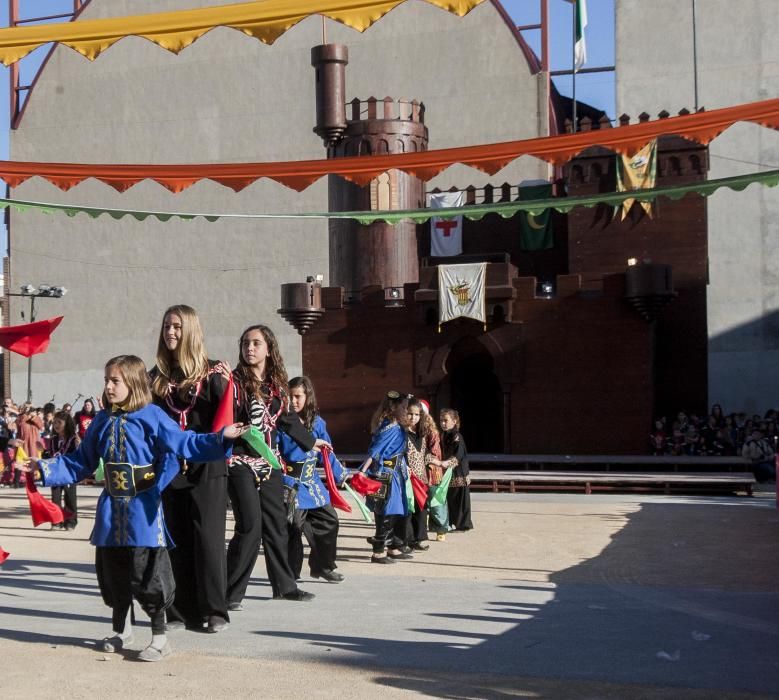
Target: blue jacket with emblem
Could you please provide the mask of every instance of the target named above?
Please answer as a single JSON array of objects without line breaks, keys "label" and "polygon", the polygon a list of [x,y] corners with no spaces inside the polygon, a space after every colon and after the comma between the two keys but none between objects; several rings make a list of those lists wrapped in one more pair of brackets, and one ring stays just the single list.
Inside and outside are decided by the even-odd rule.
[{"label": "blue jacket with emblem", "polygon": [[200,434],[183,430],[157,406],[150,404],[134,412],[100,411],[90,425],[81,444],[75,452],[37,462],[45,486],[59,486],[75,483],[94,474],[101,459],[105,462],[106,486],[98,500],[94,527],[90,539],[92,544],[99,547],[126,546],[151,547],[166,547],[172,543],[165,527],[161,503],[161,493],[179,473],[179,458],[204,462],[222,459],[231,448],[231,443],[223,441],[222,434]]},{"label": "blue jacket with emblem", "polygon": [[[319,508],[329,504],[331,500],[329,493],[318,472],[318,468],[322,463],[321,454],[311,450],[307,452],[300,447],[298,443],[285,432],[278,432],[278,444],[281,455],[287,465],[297,464],[301,472],[298,478],[286,472],[283,478],[285,485],[297,488],[297,508],[304,510]],[[315,439],[323,439],[332,445],[332,441],[327,431],[325,422],[318,414],[314,421],[311,432]],[[330,453],[330,462],[336,483],[341,484],[344,480],[348,472],[333,453]]]},{"label": "blue jacket with emblem", "polygon": [[[390,475],[389,492],[386,500],[383,505],[368,498],[368,503],[372,505],[375,512],[380,512],[386,515],[398,515],[405,516],[409,514],[406,493],[405,483],[409,476],[405,455],[406,447],[406,432],[397,422],[384,419],[373,435],[368,454],[373,459],[367,474],[375,478],[381,475]],[[394,469],[388,465],[392,462],[396,463]]]}]

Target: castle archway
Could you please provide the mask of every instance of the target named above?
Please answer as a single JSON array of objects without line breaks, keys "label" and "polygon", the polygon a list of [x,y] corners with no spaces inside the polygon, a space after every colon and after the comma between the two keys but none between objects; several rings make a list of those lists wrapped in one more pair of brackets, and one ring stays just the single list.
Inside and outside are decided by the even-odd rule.
[{"label": "castle archway", "polygon": [[462,431],[469,452],[490,453],[504,453],[504,392],[495,370],[494,359],[482,343],[472,337],[462,339],[453,347],[446,360],[446,376],[439,387],[436,398],[437,408],[452,407],[461,415]]}]

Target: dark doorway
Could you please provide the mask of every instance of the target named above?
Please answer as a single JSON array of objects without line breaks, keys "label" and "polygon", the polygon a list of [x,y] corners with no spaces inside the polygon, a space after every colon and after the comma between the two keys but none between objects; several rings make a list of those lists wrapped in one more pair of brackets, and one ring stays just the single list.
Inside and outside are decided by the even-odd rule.
[{"label": "dark doorway", "polygon": [[438,395],[438,408],[451,407],[459,412],[462,424],[461,430],[469,452],[476,453],[500,453],[504,452],[503,429],[503,392],[499,381],[494,372],[494,363],[492,358],[482,345],[472,338],[466,338],[454,347],[446,362],[447,378]]}]

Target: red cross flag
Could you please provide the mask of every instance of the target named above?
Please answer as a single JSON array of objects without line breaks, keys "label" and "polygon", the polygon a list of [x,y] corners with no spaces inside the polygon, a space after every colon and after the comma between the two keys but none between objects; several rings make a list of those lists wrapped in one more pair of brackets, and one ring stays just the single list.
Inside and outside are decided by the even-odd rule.
[{"label": "red cross flag", "polygon": [[[441,257],[456,256],[462,254],[462,239],[463,219],[462,215],[451,218],[432,217],[430,221],[431,231],[431,257]],[[463,206],[464,196],[463,191],[429,194],[429,208],[435,209],[459,207]]]}]

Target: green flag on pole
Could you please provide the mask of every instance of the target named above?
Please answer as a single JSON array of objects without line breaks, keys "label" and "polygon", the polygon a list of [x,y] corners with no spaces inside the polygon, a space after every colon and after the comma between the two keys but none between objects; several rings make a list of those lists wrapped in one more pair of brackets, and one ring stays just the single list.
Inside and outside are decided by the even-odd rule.
[{"label": "green flag on pole", "polygon": [[[529,212],[520,212],[519,216],[521,233],[520,248],[525,251],[534,251],[548,249],[554,247],[554,239],[552,229],[551,209],[547,209],[535,216]],[[552,195],[552,185],[547,183],[519,186],[519,201],[549,199]]]}]

